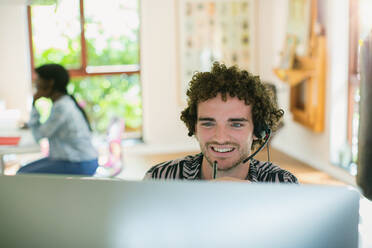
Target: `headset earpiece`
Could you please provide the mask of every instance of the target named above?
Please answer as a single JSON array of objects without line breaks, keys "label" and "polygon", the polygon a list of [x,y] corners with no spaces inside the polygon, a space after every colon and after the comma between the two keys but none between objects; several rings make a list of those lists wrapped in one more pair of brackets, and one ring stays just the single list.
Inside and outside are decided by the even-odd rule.
[{"label": "headset earpiece", "polygon": [[[250,159],[254,157],[257,153],[261,151],[268,142],[270,138],[271,134],[271,130],[266,124],[262,127],[261,125],[261,129],[259,126],[255,126],[254,130],[254,134],[258,139],[262,139],[263,141],[263,142],[257,150],[249,156],[242,161],[243,165],[245,163]],[[269,158],[268,159],[269,161]]]},{"label": "headset earpiece", "polygon": [[254,131],[254,135],[259,139],[264,139],[267,135],[269,131],[269,127],[264,123],[260,123],[256,125],[255,124]]}]

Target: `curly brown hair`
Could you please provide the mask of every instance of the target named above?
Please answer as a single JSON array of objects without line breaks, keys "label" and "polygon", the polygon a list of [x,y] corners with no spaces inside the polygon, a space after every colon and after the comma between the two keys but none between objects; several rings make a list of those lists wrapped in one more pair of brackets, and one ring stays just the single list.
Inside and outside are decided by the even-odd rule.
[{"label": "curly brown hair", "polygon": [[[256,135],[264,129],[270,128],[274,132],[277,128],[280,120],[284,113],[284,110],[278,108],[272,91],[268,86],[262,83],[259,77],[251,74],[245,70],[241,70],[234,66],[228,67],[220,62],[215,62],[212,67],[211,72],[198,72],[193,75],[192,79],[189,83],[189,88],[187,91],[188,105],[181,113],[180,119],[185,123],[188,129],[188,135],[191,136],[195,134],[195,127],[197,120],[197,109],[198,103],[214,98],[217,94],[221,93],[222,98],[225,102],[227,94],[232,97],[236,97],[240,100],[244,100],[246,105],[252,105],[252,117]],[[253,148],[264,143],[264,139],[258,139],[253,142]]]}]

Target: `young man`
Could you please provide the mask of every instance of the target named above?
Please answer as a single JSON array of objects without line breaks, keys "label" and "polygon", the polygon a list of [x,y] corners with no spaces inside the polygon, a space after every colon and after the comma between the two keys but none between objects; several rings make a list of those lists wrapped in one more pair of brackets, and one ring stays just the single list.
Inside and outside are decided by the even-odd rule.
[{"label": "young man", "polygon": [[[196,73],[190,83],[190,87],[187,92],[188,100],[188,106],[182,111],[181,118],[185,123],[189,131],[188,136],[195,135],[201,149],[201,153],[183,158],[162,163],[151,168],[145,175],[145,179],[161,179],[208,180],[213,179],[214,174],[221,180],[246,180],[252,182],[273,182],[298,183],[297,178],[290,173],[269,162],[261,162],[249,157],[252,151],[263,145],[269,134],[277,128],[278,123],[284,112],[276,106],[271,92],[260,81],[259,77],[250,74],[244,70],[240,70],[235,66],[227,68],[225,65],[215,62],[210,72],[202,72]],[[215,164],[217,168],[217,174],[212,170]]]}]

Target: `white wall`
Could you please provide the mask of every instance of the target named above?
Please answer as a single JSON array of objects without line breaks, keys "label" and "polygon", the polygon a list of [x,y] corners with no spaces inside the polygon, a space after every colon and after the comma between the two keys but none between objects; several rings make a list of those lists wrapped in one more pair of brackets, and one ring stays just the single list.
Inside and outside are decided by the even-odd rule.
[{"label": "white wall", "polygon": [[335,46],[337,49],[330,49],[328,54],[329,64],[329,71],[328,80],[330,85],[328,89],[329,93],[328,96],[330,103],[329,124],[331,128],[329,132],[330,154],[330,160],[334,163],[341,163],[339,156],[341,149],[343,149],[347,139],[348,88],[348,63],[349,59],[348,55],[349,39],[349,17],[348,10],[349,1],[345,0],[328,0],[328,9],[334,8],[337,4],[338,8],[337,11],[328,11],[328,40],[329,46]]},{"label": "white wall", "polygon": [[28,106],[27,102],[30,101],[31,93],[31,82],[29,60],[28,38],[27,27],[26,8],[20,4],[6,4],[0,1],[0,56],[0,73],[1,77],[0,86],[0,99],[6,101],[6,107],[20,109],[24,118],[27,116]]},{"label": "white wall", "polygon": [[152,1],[154,0],[142,0],[141,3],[141,61],[143,89],[144,127],[144,138],[147,143],[156,147],[162,146],[169,150],[178,149],[194,150],[198,147],[194,139],[187,136],[187,130],[185,126],[179,119],[181,110],[183,109],[179,102],[178,87],[179,83],[177,75],[177,48],[176,1],[172,0]]},{"label": "white wall", "polygon": [[260,62],[260,75],[262,79],[276,83],[278,90],[279,105],[285,110],[285,127],[277,133],[272,143],[274,147],[314,167],[327,172],[335,177],[355,185],[355,179],[343,170],[332,165],[330,161],[338,162],[337,155],[341,146],[345,143],[346,139],[347,97],[347,73],[348,51],[348,0],[330,0],[322,1],[325,7],[325,22],[327,35],[328,57],[328,63],[326,93],[325,129],[323,133],[319,134],[314,133],[296,122],[292,121],[292,116],[289,110],[289,87],[278,80],[271,70],[278,64],[278,56],[281,50],[286,28],[286,21],[288,0],[260,0],[261,5],[260,14],[261,18],[260,27],[261,30],[272,30],[269,32],[262,32],[260,35],[261,52],[260,59],[266,59]]}]

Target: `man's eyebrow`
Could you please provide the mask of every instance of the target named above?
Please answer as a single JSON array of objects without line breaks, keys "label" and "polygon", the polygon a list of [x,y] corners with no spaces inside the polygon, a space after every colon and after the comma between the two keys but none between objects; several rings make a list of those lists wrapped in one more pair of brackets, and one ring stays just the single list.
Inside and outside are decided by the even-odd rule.
[{"label": "man's eyebrow", "polygon": [[200,117],[199,116],[198,121],[215,121],[215,119],[210,117]]},{"label": "man's eyebrow", "polygon": [[244,118],[231,118],[227,120],[230,122],[248,122],[248,119]]}]

